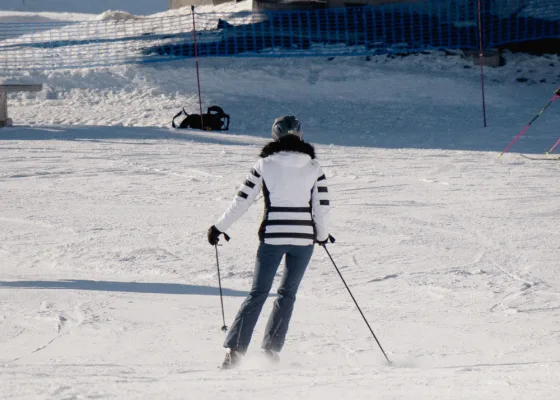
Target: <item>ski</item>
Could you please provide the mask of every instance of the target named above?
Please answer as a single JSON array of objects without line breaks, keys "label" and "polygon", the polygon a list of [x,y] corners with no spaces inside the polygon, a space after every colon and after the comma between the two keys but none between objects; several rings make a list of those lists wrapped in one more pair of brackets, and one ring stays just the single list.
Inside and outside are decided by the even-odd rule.
[{"label": "ski", "polygon": [[560,156],[558,157],[544,157],[546,156],[540,157],[536,157],[528,156],[521,154],[520,155],[521,157],[532,160],[545,161],[560,161]]}]

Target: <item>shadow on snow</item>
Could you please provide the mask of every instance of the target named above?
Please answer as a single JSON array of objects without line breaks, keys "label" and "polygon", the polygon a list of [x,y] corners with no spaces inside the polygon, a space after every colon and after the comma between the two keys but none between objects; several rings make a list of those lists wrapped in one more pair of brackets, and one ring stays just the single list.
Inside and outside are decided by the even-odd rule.
[{"label": "shadow on snow", "polygon": [[[136,293],[159,294],[186,295],[219,295],[219,289],[216,287],[167,283],[128,282],[95,281],[87,280],[60,280],[56,281],[0,281],[0,288],[49,289],[82,290],[95,291]],[[222,292],[224,296],[239,297],[246,297],[248,292],[222,288]]]},{"label": "shadow on snow", "polygon": [[[4,140],[19,141],[28,140],[32,141],[47,140],[96,142],[122,144],[151,145],[145,140],[166,140],[234,145],[246,145],[259,144],[259,138],[229,133],[225,134],[192,130],[150,127],[95,126],[44,126],[40,127],[22,126],[15,126],[0,130],[0,142]],[[266,144],[267,140],[262,139],[262,145]]]},{"label": "shadow on snow", "polygon": [[[234,131],[224,132],[209,132],[194,130],[151,127],[91,126],[44,126],[40,127],[24,126],[15,126],[8,128],[0,129],[0,141],[36,141],[43,140],[112,143],[116,144],[151,145],[150,140],[158,141],[165,140],[187,143],[191,142],[228,145],[255,146],[257,155],[259,149],[271,140],[266,134],[238,133]],[[435,132],[427,133],[408,131],[401,129],[396,134],[376,133],[358,135],[353,133],[333,134],[308,130],[305,134],[305,140],[313,144],[366,147],[392,149],[424,149],[482,151],[501,152],[512,139],[511,132],[502,130],[495,131],[491,128],[488,128],[485,138],[481,137],[479,132],[452,134],[448,132]],[[541,130],[536,129],[526,135],[509,151],[513,153],[517,152],[541,154],[551,146],[557,138],[553,137],[549,129]]]}]

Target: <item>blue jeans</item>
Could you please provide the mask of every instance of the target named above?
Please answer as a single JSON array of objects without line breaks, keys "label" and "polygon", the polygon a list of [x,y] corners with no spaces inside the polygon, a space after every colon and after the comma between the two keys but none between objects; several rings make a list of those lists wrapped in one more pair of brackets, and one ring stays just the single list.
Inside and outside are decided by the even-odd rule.
[{"label": "blue jeans", "polygon": [[285,254],[285,268],[278,291],[278,296],[274,303],[273,309],[266,328],[262,348],[276,351],[280,351],[283,347],[294,305],[297,291],[313,252],[313,245],[306,246],[286,245],[273,245],[261,243],[257,252],[252,289],[240,309],[225,340],[224,347],[234,349],[244,354],[250,343],[254,328],[271,289],[275,275]]}]

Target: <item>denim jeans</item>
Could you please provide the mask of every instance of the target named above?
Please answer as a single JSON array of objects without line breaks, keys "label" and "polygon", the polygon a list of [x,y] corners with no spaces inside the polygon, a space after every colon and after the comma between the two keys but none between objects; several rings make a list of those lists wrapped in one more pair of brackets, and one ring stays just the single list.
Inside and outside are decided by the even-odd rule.
[{"label": "denim jeans", "polygon": [[225,340],[224,347],[234,349],[244,354],[250,343],[254,328],[271,289],[275,275],[285,254],[285,268],[274,305],[266,327],[262,348],[276,351],[280,351],[283,347],[294,305],[297,291],[313,252],[313,245],[306,246],[286,245],[269,245],[261,242],[257,252],[252,289],[240,309]]}]

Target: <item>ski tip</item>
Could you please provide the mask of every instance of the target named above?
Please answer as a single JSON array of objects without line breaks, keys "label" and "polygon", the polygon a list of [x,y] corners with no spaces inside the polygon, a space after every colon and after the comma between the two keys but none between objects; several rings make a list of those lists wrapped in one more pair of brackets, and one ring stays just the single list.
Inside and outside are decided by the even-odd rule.
[{"label": "ski tip", "polygon": [[522,154],[520,154],[520,156],[526,159],[538,161],[556,161],[560,160],[560,157],[542,156],[529,156]]}]

